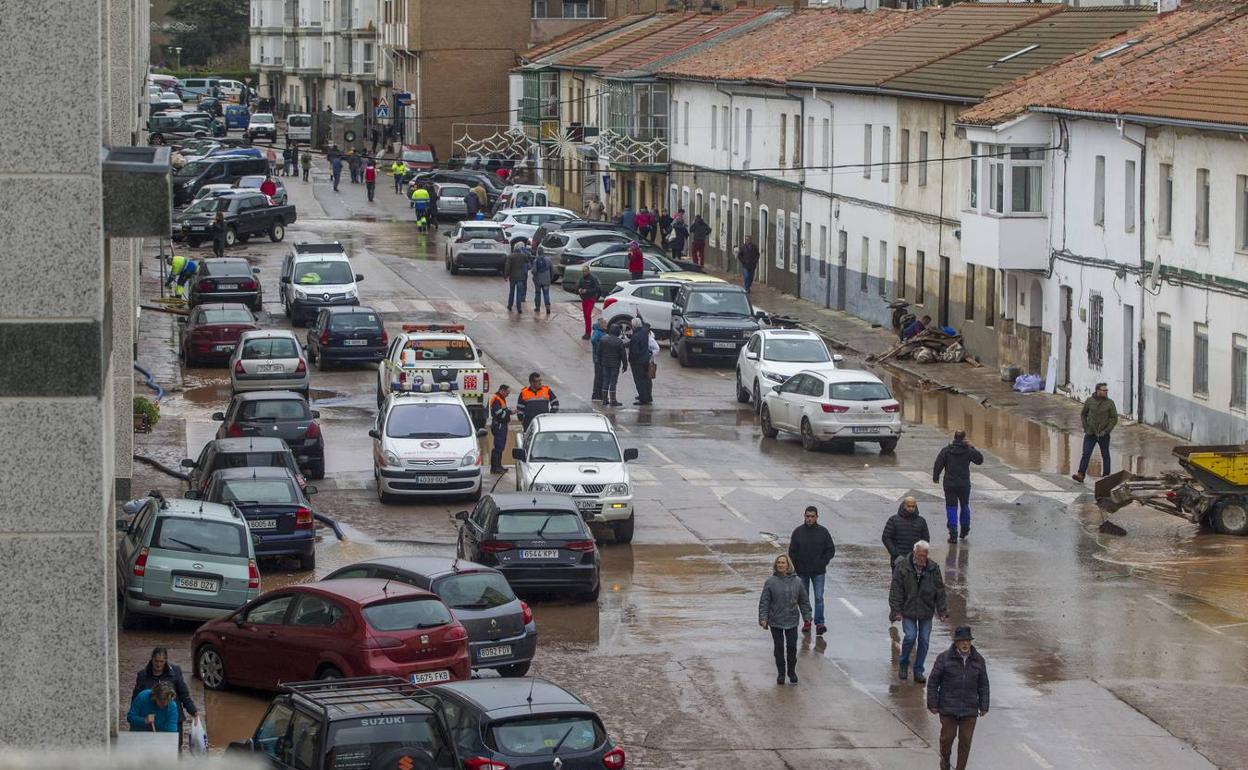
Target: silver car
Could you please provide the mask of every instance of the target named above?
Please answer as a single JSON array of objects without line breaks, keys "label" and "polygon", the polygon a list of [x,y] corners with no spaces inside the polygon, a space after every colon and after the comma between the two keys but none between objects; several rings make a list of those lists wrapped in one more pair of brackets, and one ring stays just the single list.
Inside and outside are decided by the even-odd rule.
[{"label": "silver car", "polygon": [[245,518],[233,507],[194,500],[164,498],[156,494],[130,504],[135,510],[133,517],[116,520],[119,537],[116,549],[117,584],[120,595],[118,604],[121,626],[132,629],[141,615],[204,621],[225,615],[260,595],[260,581],[251,534]]},{"label": "silver car", "polygon": [[[266,178],[266,175],[249,175],[240,178],[233,186],[237,189],[246,189],[259,190]],[[272,200],[275,205],[286,205],[288,202],[288,193],[283,183],[279,177],[273,177],[276,187]]]},{"label": "silver car", "polygon": [[459,220],[464,219],[467,215],[467,207],[464,201],[465,196],[471,193],[471,189],[466,184],[450,183],[441,183],[436,185],[438,197],[437,204],[438,218],[453,218]]},{"label": "silver car", "polygon": [[257,330],[243,333],[230,360],[231,386],[233,392],[263,390],[294,390],[307,397],[310,383],[306,352],[292,332],[288,330]]}]

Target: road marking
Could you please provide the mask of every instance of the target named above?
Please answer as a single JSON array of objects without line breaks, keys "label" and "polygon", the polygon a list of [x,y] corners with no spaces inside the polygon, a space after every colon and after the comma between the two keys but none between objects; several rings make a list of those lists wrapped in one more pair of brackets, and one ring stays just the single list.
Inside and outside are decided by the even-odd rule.
[{"label": "road marking", "polygon": [[723,507],[743,522],[748,522],[749,520],[745,515],[729,504],[722,501],[722,499],[719,501],[722,507]]},{"label": "road marking", "polygon": [[844,597],[839,597],[839,601],[856,617],[863,617],[863,612],[856,607]]},{"label": "road marking", "polygon": [[1215,627],[1218,631],[1224,629],[1244,626],[1248,626],[1248,622],[1238,622],[1236,623],[1232,623],[1219,625]]},{"label": "road marking", "polygon": [[1053,766],[1034,750],[1025,743],[1020,743],[1019,748],[1040,767],[1046,770],[1052,770]]},{"label": "road marking", "polygon": [[653,444],[647,443],[646,447],[657,456],[669,465],[674,465],[674,462],[668,457],[654,446]]},{"label": "road marking", "polygon": [[848,494],[853,491],[853,488],[806,488],[806,492],[837,501],[842,499]]},{"label": "road marking", "polygon": [[931,475],[922,471],[902,471],[901,474],[922,487],[926,487],[935,486],[935,483],[931,481]]},{"label": "road marking", "polygon": [[1006,489],[1003,485],[986,475],[979,473],[972,473],[972,487],[981,487],[985,489],[998,490]]},{"label": "road marking", "polygon": [[1035,490],[1042,491],[1057,492],[1062,488],[1034,474],[1022,473],[1012,473],[1010,476]]},{"label": "road marking", "polygon": [[[1167,610],[1189,621],[1210,632],[1226,638],[1225,634],[1217,628],[1201,621],[1193,617],[1184,611],[1165,602],[1161,598],[1154,595],[1147,595],[1147,598]],[[1241,646],[1248,646],[1248,642],[1238,639],[1233,638],[1230,640]]]},{"label": "road marking", "polygon": [[701,480],[709,480],[710,477],[707,471],[701,469],[676,466],[674,468],[686,481]]},{"label": "road marking", "polygon": [[370,303],[374,309],[384,313],[393,313],[398,311],[397,307],[393,302],[386,300],[375,300]]},{"label": "road marking", "polygon": [[778,549],[784,550],[782,546],[777,539],[776,536],[771,533],[761,532],[760,535],[763,539],[771,544]]},{"label": "road marking", "polygon": [[550,378],[557,384],[561,386],[563,385],[562,381],[555,375],[553,373],[549,374]]},{"label": "road marking", "polygon": [[456,300],[448,303],[452,310],[457,315],[466,316],[475,315],[475,310],[467,302]]},{"label": "road marking", "polygon": [[774,501],[778,501],[795,491],[795,488],[749,486],[743,490],[756,494],[770,498]]},{"label": "road marking", "polygon": [[630,475],[633,479],[641,481],[649,481],[653,482],[657,479],[652,472],[644,467],[636,466],[630,466]]}]

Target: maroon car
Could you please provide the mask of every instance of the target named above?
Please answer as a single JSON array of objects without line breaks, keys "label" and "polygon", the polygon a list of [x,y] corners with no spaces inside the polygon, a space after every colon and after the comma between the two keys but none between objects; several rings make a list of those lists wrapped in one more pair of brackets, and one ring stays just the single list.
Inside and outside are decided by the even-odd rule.
[{"label": "maroon car", "polygon": [[192,651],[195,673],[209,690],[233,685],[276,691],[283,682],[381,675],[394,675],[418,685],[468,679],[471,672],[466,631],[439,596],[400,582],[375,579],[344,579],[288,586],[265,594],[234,612],[203,624],[193,636]]},{"label": "maroon car", "polygon": [[199,305],[190,310],[181,331],[180,345],[182,358],[189,367],[206,362],[227,363],[243,332],[259,329],[253,314],[245,305],[234,303],[212,303]]}]

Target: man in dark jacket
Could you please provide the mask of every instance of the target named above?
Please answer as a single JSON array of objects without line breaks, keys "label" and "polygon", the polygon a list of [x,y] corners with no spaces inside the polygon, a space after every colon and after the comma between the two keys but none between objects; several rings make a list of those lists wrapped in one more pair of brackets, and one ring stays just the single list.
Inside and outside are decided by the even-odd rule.
[{"label": "man in dark jacket", "polygon": [[703,265],[705,256],[705,248],[711,229],[700,214],[697,214],[690,228],[691,248],[691,258],[694,263],[698,265]]},{"label": "man in dark jacket", "polygon": [[652,403],[652,381],[649,375],[650,364],[652,357],[649,344],[650,332],[650,327],[639,318],[634,318],[632,322],[632,331],[628,346],[628,365],[632,368],[634,384],[637,394],[634,405],[648,405]]},{"label": "man in dark jacket", "polygon": [[509,254],[505,263],[505,273],[509,282],[509,288],[507,310],[511,311],[514,306],[517,313],[522,313],[526,293],[527,283],[528,262],[530,254],[526,246],[520,245]]},{"label": "man in dark jacket", "polygon": [[1077,471],[1071,478],[1083,483],[1094,446],[1100,446],[1102,461],[1102,476],[1108,476],[1111,472],[1111,466],[1109,446],[1110,434],[1118,422],[1118,415],[1114,401],[1108,397],[1108,387],[1106,382],[1096,383],[1093,395],[1085,402],[1081,414],[1081,419],[1084,435],[1080,464]]},{"label": "man in dark jacket", "polygon": [[672,229],[672,234],[669,243],[672,259],[679,259],[682,257],[689,234],[689,229],[684,219],[684,210],[680,209],[673,220]]},{"label": "man in dark jacket", "polygon": [[617,323],[610,327],[606,334],[599,339],[598,346],[598,358],[602,371],[602,401],[604,405],[618,406],[622,405],[616,397],[616,393],[620,371],[628,369],[628,352],[625,344],[621,336],[622,331]]},{"label": "man in dark jacket", "polygon": [[591,359],[594,366],[594,374],[591,401],[603,401],[602,390],[603,370],[601,365],[599,345],[603,337],[607,334],[608,328],[607,319],[600,316],[591,333]]},{"label": "man in dark jacket", "polygon": [[[897,559],[911,553],[914,543],[921,541],[930,541],[928,522],[919,512],[917,501],[913,496],[907,496],[900,503],[897,512],[887,520],[882,535],[882,541],[889,555],[889,575],[893,572]],[[900,635],[894,621],[889,627],[889,634],[894,644],[900,642]]]},{"label": "man in dark jacket", "polygon": [[[829,531],[818,523],[818,509],[812,505],[805,508],[803,524],[796,527],[790,537],[788,553],[796,573],[801,579],[804,593],[809,593],[813,584],[814,596],[814,622],[817,636],[826,633],[824,609],[824,594],[827,566],[835,556],[835,544]],[[809,633],[812,624],[806,620],[802,629],[804,633]]]},{"label": "man in dark jacket", "polygon": [[958,748],[956,770],[965,770],[977,719],[989,712],[990,692],[986,661],[972,645],[973,636],[970,626],[962,626],[955,629],[952,647],[938,655],[927,683],[926,702],[929,712],[940,717],[940,770],[951,770],[951,752],[954,738],[958,738]]},{"label": "man in dark jacket", "polygon": [[893,574],[889,594],[890,620],[901,620],[903,630],[903,639],[899,662],[899,679],[906,680],[912,652],[914,652],[914,682],[921,684],[926,681],[923,672],[928,649],[933,616],[938,615],[942,621],[947,619],[947,594],[939,566],[928,558],[930,547],[927,541],[920,540],[913,545],[909,558],[898,558]]},{"label": "man in dark jacket", "polygon": [[959,522],[961,526],[961,537],[964,541],[969,534],[971,514],[969,506],[969,496],[971,488],[970,464],[981,465],[984,459],[982,453],[966,441],[965,431],[955,431],[953,442],[939,452],[934,465],[933,474],[933,483],[940,483],[942,472],[944,476],[943,486],[949,536],[948,542],[953,543],[957,542]]},{"label": "man in dark jacket", "polygon": [[737,258],[741,266],[743,279],[743,287],[748,294],[750,292],[754,276],[759,260],[759,251],[757,246],[753,243],[752,236],[747,234],[737,253]]}]

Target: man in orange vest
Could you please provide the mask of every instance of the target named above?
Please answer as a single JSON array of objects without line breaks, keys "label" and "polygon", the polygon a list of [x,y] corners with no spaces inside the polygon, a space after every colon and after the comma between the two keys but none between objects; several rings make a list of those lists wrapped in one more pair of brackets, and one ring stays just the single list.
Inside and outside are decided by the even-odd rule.
[{"label": "man in orange vest", "polygon": [[543,385],[540,372],[532,372],[529,376],[529,385],[519,393],[517,408],[525,430],[534,417],[540,414],[559,411],[559,403],[557,397],[549,387]]},{"label": "man in orange vest", "polygon": [[507,406],[507,401],[510,391],[509,385],[501,384],[489,402],[489,411],[491,423],[491,432],[493,439],[493,447],[491,453],[491,473],[498,474],[505,473],[506,469],[502,464],[503,453],[508,435],[508,428],[512,412]]}]

